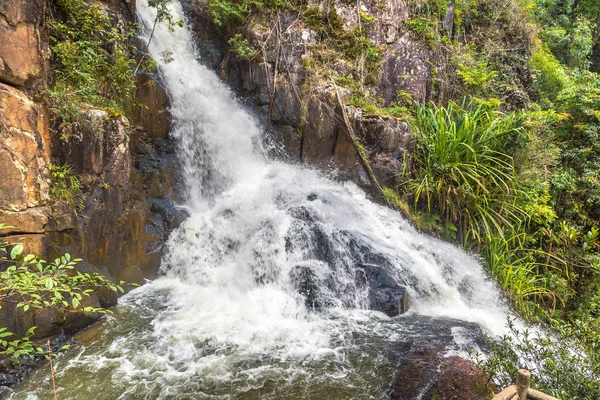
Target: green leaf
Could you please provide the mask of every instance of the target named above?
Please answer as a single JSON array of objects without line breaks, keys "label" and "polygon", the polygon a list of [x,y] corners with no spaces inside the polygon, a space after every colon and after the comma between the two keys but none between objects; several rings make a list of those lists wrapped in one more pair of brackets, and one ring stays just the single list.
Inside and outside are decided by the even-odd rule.
[{"label": "green leaf", "polygon": [[23,249],[23,245],[21,244],[16,244],[11,251],[10,256],[11,259],[15,259],[16,257],[22,253]]}]

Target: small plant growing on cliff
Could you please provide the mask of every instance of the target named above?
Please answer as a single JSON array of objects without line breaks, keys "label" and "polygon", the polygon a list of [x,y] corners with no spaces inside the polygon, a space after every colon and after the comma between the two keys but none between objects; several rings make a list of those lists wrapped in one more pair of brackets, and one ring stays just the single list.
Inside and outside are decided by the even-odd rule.
[{"label": "small plant growing on cliff", "polygon": [[251,47],[246,39],[240,34],[236,34],[231,38],[228,41],[229,50],[238,58],[244,60],[250,60],[256,55],[256,51]]},{"label": "small plant growing on cliff", "polygon": [[50,171],[51,179],[50,195],[53,199],[66,201],[77,211],[83,211],[82,192],[82,187],[79,178],[70,165],[49,165],[48,170]]},{"label": "small plant growing on cliff", "polygon": [[128,43],[134,31],[113,26],[113,16],[108,12],[97,5],[80,0],[55,0],[56,19],[53,12],[48,25],[55,72],[54,86],[46,92],[51,109],[67,124],[73,122],[76,118],[80,109],[90,105],[127,115],[132,111],[134,86],[133,69],[135,62],[133,56],[133,49]]}]

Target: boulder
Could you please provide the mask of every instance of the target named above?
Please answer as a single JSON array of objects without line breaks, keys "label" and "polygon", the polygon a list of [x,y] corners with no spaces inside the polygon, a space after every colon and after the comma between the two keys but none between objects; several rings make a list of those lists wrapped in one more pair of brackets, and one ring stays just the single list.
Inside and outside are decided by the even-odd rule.
[{"label": "boulder", "polygon": [[12,226],[12,228],[2,230],[1,234],[8,234],[16,232],[21,233],[44,233],[52,212],[49,207],[36,207],[34,208],[30,208],[23,211],[15,212],[0,210],[0,221],[6,225]]},{"label": "boulder", "polygon": [[382,63],[383,69],[378,89],[379,95],[384,98],[387,105],[396,100],[396,96],[399,91],[405,91],[411,94],[416,101],[423,102],[428,100],[431,77],[431,51],[426,45],[419,41],[412,38],[411,33],[405,33],[396,44],[386,50]]},{"label": "boulder", "polygon": [[2,238],[3,241],[14,244],[18,243],[22,244],[24,248],[23,251],[24,254],[32,254],[41,255],[46,254],[50,246],[50,243],[47,236],[42,234],[14,234],[16,235],[7,236]]},{"label": "boulder", "polygon": [[0,168],[2,175],[0,182],[0,209],[14,211],[22,211],[30,207],[40,206],[48,200],[48,172],[46,168],[50,161],[50,137],[45,109],[31,101],[25,93],[4,84],[0,84]]},{"label": "boulder", "polygon": [[45,1],[39,0],[0,0],[0,81],[20,86],[30,83],[43,77],[45,62],[45,52],[42,51],[44,43],[40,41],[40,32],[39,27],[45,13]]},{"label": "boulder", "polygon": [[485,377],[484,373],[470,361],[448,353],[449,350],[458,348],[455,333],[460,331],[467,341],[459,346],[470,346],[459,350],[465,352],[474,346],[481,348],[485,337],[479,325],[462,321],[440,318],[432,318],[420,316],[407,316],[404,323],[411,326],[407,332],[403,332],[405,337],[395,350],[397,357],[397,365],[390,385],[389,394],[391,399],[405,400],[414,399],[417,393],[421,399],[461,399],[480,400],[489,399],[493,388]]},{"label": "boulder", "polygon": [[387,270],[383,267],[372,264],[357,264],[357,284],[368,286],[368,291],[369,309],[382,312],[391,317],[393,317],[408,311],[409,306],[408,299],[408,294],[405,287],[399,285]]}]

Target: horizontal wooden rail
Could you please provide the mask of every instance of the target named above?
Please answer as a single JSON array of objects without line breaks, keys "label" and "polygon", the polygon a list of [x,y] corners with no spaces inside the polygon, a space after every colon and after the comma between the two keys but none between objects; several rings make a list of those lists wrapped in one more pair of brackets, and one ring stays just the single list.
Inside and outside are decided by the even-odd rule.
[{"label": "horizontal wooden rail", "polygon": [[529,371],[520,369],[516,379],[516,384],[509,386],[493,397],[492,400],[525,400],[529,399],[534,400],[560,400],[556,398],[531,388],[530,387],[530,381],[531,375]]}]

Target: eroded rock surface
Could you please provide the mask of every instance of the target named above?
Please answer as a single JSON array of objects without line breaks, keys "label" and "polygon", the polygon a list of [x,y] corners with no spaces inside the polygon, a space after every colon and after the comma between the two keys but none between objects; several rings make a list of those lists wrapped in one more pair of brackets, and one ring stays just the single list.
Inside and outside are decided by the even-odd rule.
[{"label": "eroded rock surface", "polygon": [[[0,209],[14,213],[24,211],[30,207],[37,207],[45,203],[48,199],[48,174],[46,168],[50,161],[50,140],[46,110],[40,105],[35,103],[24,93],[14,88],[4,84],[0,84],[0,167],[3,177],[0,181]],[[20,219],[16,215],[13,219]]]}]

